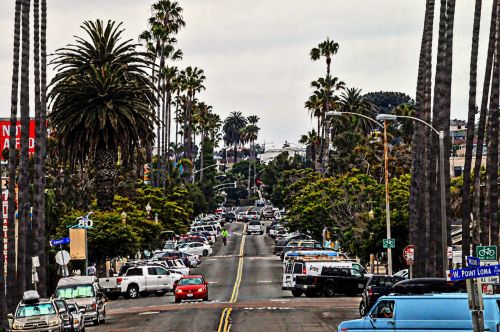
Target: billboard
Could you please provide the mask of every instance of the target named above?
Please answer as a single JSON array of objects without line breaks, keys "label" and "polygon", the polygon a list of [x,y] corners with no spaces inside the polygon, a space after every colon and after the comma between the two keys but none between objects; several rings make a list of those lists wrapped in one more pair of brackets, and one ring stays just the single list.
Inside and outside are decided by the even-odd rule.
[{"label": "billboard", "polygon": [[[0,118],[0,159],[3,160],[3,157],[1,153],[3,150],[9,147],[10,135],[10,119],[6,118]],[[29,139],[29,153],[32,154],[35,152],[35,120],[32,118],[30,118]],[[20,148],[21,128],[21,122],[18,120],[16,127],[16,138],[15,136],[16,144],[16,148],[18,149]]]}]

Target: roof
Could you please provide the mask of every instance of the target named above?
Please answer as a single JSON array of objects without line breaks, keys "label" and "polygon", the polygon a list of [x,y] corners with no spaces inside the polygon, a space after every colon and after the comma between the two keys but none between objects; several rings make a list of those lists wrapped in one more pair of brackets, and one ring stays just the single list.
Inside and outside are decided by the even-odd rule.
[{"label": "roof", "polygon": [[[417,299],[438,298],[456,298],[460,299],[461,298],[467,299],[469,294],[465,293],[432,293],[434,294],[412,295],[389,295],[383,296],[380,298],[397,299]],[[498,295],[483,295],[483,299],[494,298],[492,299],[500,300],[500,295],[496,294]]]},{"label": "roof", "polygon": [[61,278],[58,283],[58,287],[70,285],[85,284],[91,284],[95,282],[97,282],[97,278],[94,276],[71,276],[73,277],[69,277]]},{"label": "roof", "polygon": [[203,276],[201,275],[186,275],[182,277],[182,279],[193,278],[203,278]]}]

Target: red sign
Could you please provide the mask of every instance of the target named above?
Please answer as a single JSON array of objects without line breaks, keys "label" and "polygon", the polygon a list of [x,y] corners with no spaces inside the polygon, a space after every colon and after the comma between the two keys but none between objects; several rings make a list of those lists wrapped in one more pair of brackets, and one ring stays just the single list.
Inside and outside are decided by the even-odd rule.
[{"label": "red sign", "polygon": [[[0,120],[0,159],[4,160],[1,153],[4,149],[9,148],[10,134],[10,120],[4,118]],[[35,152],[35,120],[30,118],[29,142],[29,153],[32,154]],[[21,130],[21,123],[22,122],[18,121],[16,127],[16,138],[15,136],[16,144],[16,148],[18,149],[20,148]]]},{"label": "red sign", "polygon": [[407,265],[412,265],[414,261],[414,252],[415,248],[414,245],[407,245],[403,251],[403,256],[406,261]]}]

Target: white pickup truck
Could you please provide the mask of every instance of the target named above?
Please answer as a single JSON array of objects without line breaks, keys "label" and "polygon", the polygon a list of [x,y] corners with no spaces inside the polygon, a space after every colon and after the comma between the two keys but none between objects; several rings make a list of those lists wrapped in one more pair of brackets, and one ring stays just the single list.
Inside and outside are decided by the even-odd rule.
[{"label": "white pickup truck", "polygon": [[121,276],[117,277],[101,278],[99,280],[99,284],[105,295],[111,299],[116,299],[120,294],[127,298],[132,299],[137,298],[139,294],[155,293],[156,295],[161,296],[169,291],[173,291],[174,284],[181,276],[180,274],[172,273],[163,267],[156,265],[142,265],[138,266],[132,266]]},{"label": "white pickup truck", "polygon": [[264,228],[263,224],[259,221],[251,221],[248,223],[247,230],[247,234],[250,234],[257,233],[261,235],[264,233]]}]

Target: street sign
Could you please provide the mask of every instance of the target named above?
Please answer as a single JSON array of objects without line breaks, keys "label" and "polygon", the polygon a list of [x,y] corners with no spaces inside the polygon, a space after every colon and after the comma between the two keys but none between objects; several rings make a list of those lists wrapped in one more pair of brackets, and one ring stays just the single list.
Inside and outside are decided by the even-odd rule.
[{"label": "street sign", "polygon": [[71,243],[70,242],[70,238],[69,237],[66,237],[58,239],[54,240],[51,240],[50,243],[51,246],[58,246]]},{"label": "street sign", "polygon": [[480,260],[493,261],[497,261],[497,246],[477,246],[476,251],[477,256]]},{"label": "street sign", "polygon": [[466,256],[466,262],[468,267],[476,267],[480,266],[480,259],[476,257],[472,256]]},{"label": "street sign", "polygon": [[383,248],[395,248],[395,239],[383,239]]},{"label": "street sign", "polygon": [[447,280],[452,281],[467,279],[471,279],[487,277],[500,275],[500,265],[492,265],[488,266],[482,266],[471,268],[467,268],[452,270],[449,271],[447,278]]},{"label": "street sign", "polygon": [[414,254],[415,246],[413,245],[407,245],[403,251],[403,257],[408,265],[412,265],[414,261]]},{"label": "street sign", "polygon": [[56,263],[62,266],[64,266],[68,264],[71,259],[70,255],[67,251],[63,250],[57,252],[55,257]]}]

